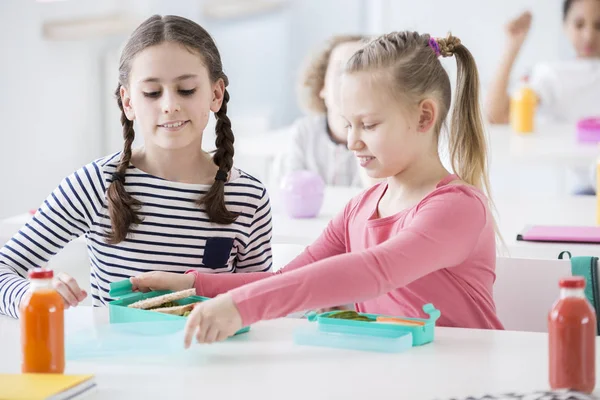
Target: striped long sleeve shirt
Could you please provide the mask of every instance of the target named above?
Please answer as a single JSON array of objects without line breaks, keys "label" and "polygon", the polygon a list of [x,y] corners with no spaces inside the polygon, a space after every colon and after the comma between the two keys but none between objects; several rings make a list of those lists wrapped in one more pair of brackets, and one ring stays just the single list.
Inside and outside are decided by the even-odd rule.
[{"label": "striped long sleeve shirt", "polygon": [[225,187],[226,208],[240,215],[232,225],[221,225],[210,222],[205,211],[194,202],[209,189],[209,185],[172,182],[146,173],[131,165],[126,171],[125,189],[142,204],[139,214],[143,223],[131,227],[128,236],[123,242],[114,245],[106,244],[107,232],[111,229],[106,194],[119,160],[120,152],[88,164],[63,180],[43,203],[32,218],[0,251],[0,314],[18,317],[18,306],[29,285],[26,277],[29,269],[43,266],[70,241],[84,235],[89,253],[92,305],[101,306],[112,300],[108,295],[110,283],[145,272],[157,270],[182,273],[190,269],[212,273],[225,273],[267,271],[271,269],[271,245],[272,225],[269,198],[261,182],[240,170],[234,168]]}]

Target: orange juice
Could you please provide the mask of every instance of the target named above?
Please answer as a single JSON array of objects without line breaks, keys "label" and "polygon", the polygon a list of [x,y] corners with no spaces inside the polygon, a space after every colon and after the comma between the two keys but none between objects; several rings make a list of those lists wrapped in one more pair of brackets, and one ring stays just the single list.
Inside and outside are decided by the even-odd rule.
[{"label": "orange juice", "polygon": [[20,306],[21,337],[22,355],[22,373],[63,373],[65,366],[64,331],[64,303],[62,297],[52,286],[53,271],[40,269],[30,271],[29,276],[31,285],[29,291],[24,297]]},{"label": "orange juice", "polygon": [[585,393],[592,393],[595,387],[595,363],[596,317],[594,309],[585,297],[584,291],[586,282],[583,277],[571,277],[560,280],[561,296],[554,304],[548,316],[549,358],[549,378],[550,386],[553,390],[564,389],[569,389]]},{"label": "orange juice", "polygon": [[521,86],[517,92],[512,96],[510,106],[510,118],[512,127],[515,132],[523,134],[528,133],[532,133],[534,130],[534,120],[537,102],[537,97],[535,93],[527,83],[527,78],[524,78]]}]

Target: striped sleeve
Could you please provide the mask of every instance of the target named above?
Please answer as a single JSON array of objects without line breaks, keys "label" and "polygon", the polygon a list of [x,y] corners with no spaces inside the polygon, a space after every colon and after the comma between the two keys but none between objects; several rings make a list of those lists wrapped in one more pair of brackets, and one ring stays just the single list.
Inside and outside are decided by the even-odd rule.
[{"label": "striped sleeve", "polygon": [[249,231],[249,235],[246,247],[239,252],[237,256],[236,270],[239,272],[261,272],[270,271],[272,266],[271,240],[272,238],[272,220],[270,202],[267,191],[263,188],[262,193],[252,220]]},{"label": "striped sleeve", "polygon": [[26,277],[29,269],[35,267],[44,267],[52,257],[71,241],[88,232],[103,202],[104,194],[103,190],[104,184],[101,172],[96,164],[90,164],[64,179],[60,184],[48,197],[39,208],[35,214],[0,250],[0,313],[16,318],[18,317],[18,306],[29,285]]}]

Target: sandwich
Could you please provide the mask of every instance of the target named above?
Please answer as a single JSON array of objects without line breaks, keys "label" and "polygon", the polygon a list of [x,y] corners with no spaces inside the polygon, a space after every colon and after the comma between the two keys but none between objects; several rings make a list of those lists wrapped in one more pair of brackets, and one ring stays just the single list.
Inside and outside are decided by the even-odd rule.
[{"label": "sandwich", "polygon": [[156,312],[159,312],[174,315],[187,316],[199,301],[183,305],[179,305],[176,301],[197,295],[194,288],[167,294],[138,301],[129,305],[128,307]]}]

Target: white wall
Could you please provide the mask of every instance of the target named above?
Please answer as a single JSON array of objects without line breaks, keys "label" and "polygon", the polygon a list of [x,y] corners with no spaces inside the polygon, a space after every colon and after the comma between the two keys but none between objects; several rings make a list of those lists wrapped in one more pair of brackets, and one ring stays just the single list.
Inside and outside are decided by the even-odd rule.
[{"label": "white wall", "polygon": [[517,16],[523,11],[529,9],[533,14],[533,22],[529,37],[525,43],[522,52],[515,66],[515,75],[526,73],[529,68],[539,61],[557,60],[568,56],[568,47],[562,33],[561,18],[562,0],[503,0],[489,1],[463,0],[445,1],[441,0],[418,2],[407,0],[382,0],[387,18],[383,18],[382,31],[402,30],[407,29],[430,33],[435,36],[444,36],[450,31],[466,45],[475,57],[483,84],[488,85],[502,54],[505,38],[504,27],[507,21]]},{"label": "white wall", "polygon": [[261,16],[231,21],[211,21],[201,18],[202,0],[102,0],[71,0],[52,3],[38,3],[33,0],[0,0],[0,86],[2,90],[0,101],[0,218],[37,207],[62,178],[89,161],[120,148],[120,131],[115,101],[111,98],[116,82],[116,57],[107,58],[124,40],[126,36],[103,39],[53,42],[42,39],[41,24],[46,19],[104,14],[121,10],[131,11],[141,18],[155,13],[183,15],[204,24],[215,38],[222,53],[226,70],[231,80],[231,115],[237,134],[247,134],[288,123],[300,115],[295,92],[299,69],[306,56],[333,33],[372,32],[412,28],[443,35],[449,29],[462,38],[476,56],[484,83],[489,80],[499,56],[503,38],[502,27],[507,19],[529,5],[536,15],[533,31],[518,65],[519,70],[538,60],[564,57],[566,47],[560,33],[560,0],[501,0],[487,1],[467,0],[418,2],[406,0],[291,0],[286,8]]},{"label": "white wall", "polygon": [[[0,86],[2,90],[0,103],[0,218],[36,207],[62,179],[76,168],[99,156],[101,116],[98,112],[100,100],[98,53],[103,44],[95,41],[79,42],[47,42],[42,37],[42,21],[55,10],[53,4],[39,4],[29,0],[1,0],[0,5],[0,51],[2,55],[0,66]],[[94,12],[101,8],[90,0],[84,0],[80,2]],[[106,2],[103,7],[109,7],[111,2]]]}]

